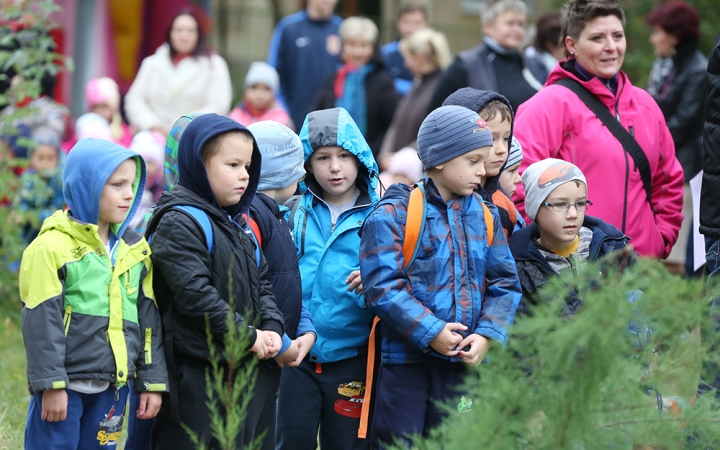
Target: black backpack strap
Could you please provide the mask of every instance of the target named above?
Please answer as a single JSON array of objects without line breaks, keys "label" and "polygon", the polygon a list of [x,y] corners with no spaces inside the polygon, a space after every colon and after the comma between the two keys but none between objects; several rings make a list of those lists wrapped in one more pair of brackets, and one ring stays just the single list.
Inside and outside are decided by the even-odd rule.
[{"label": "black backpack strap", "polygon": [[629,131],[625,129],[619,121],[596,96],[575,80],[568,78],[562,78],[554,83],[567,88],[576,94],[583,102],[601,121],[621,144],[626,152],[631,156],[640,173],[643,184],[651,210],[654,212],[652,201],[652,176],[649,162],[645,153],[633,136]]},{"label": "black backpack strap", "polygon": [[284,204],[290,211],[290,215],[289,216],[288,223],[291,229],[294,230],[294,221],[297,210],[299,206],[300,202],[302,196],[300,194],[291,196]]}]

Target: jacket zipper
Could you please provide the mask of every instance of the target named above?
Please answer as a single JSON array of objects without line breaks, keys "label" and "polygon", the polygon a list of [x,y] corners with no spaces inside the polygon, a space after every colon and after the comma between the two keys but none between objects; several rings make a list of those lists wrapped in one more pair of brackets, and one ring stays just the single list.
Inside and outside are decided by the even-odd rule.
[{"label": "jacket zipper", "polygon": [[146,328],[145,331],[144,352],[145,354],[145,364],[152,364],[152,328]]},{"label": "jacket zipper", "polygon": [[72,310],[72,306],[71,305],[67,305],[64,315],[64,327],[65,337],[69,336],[68,335],[71,319]]}]

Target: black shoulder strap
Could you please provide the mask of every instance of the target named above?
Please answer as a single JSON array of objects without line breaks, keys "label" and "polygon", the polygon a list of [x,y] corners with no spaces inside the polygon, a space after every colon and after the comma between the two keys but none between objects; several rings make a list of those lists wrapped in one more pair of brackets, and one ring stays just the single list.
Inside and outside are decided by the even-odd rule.
[{"label": "black shoulder strap", "polygon": [[575,80],[568,78],[563,78],[554,83],[567,88],[576,94],[585,104],[603,123],[613,135],[622,145],[625,151],[629,153],[640,173],[643,184],[651,210],[654,212],[652,201],[652,179],[650,165],[645,153],[635,139],[612,114],[602,102],[597,97]]},{"label": "black shoulder strap", "polygon": [[283,205],[290,209],[290,213],[288,223],[292,231],[294,228],[294,221],[296,212],[299,206],[300,202],[302,196],[298,194],[291,196]]}]

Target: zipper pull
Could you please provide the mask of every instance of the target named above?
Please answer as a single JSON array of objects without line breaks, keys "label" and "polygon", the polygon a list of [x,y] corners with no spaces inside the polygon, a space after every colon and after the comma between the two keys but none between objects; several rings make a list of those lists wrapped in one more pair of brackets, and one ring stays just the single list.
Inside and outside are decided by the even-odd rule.
[{"label": "zipper pull", "polygon": [[120,388],[116,388],[115,394],[114,396],[114,400],[115,402],[119,401],[119,392]]}]

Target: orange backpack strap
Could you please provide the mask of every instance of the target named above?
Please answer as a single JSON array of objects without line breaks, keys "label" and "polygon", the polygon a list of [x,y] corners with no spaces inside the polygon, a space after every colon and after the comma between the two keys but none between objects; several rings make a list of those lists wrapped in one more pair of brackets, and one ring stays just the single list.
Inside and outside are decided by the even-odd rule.
[{"label": "orange backpack strap", "polygon": [[[426,209],[425,204],[426,200],[424,187],[422,183],[418,183],[411,192],[407,208],[405,232],[403,243],[404,269],[409,267],[416,255],[426,219]],[[376,348],[377,329],[380,321],[379,317],[375,316],[373,322],[368,342],[368,354],[366,372],[365,393],[362,406],[358,434],[358,438],[366,440],[370,416],[370,412],[376,360],[379,349]]]},{"label": "orange backpack strap", "polygon": [[247,214],[242,215],[246,222],[250,227],[260,247],[262,248],[263,243],[262,239],[262,235],[258,224],[252,217]]},{"label": "orange backpack strap", "polygon": [[403,269],[407,269],[415,258],[418,249],[421,236],[423,232],[426,219],[426,203],[425,189],[422,183],[418,183],[411,192],[407,208],[406,219],[405,233],[402,250],[404,258],[404,264]]},{"label": "orange backpack strap", "polygon": [[360,422],[358,432],[358,438],[362,439],[366,439],[369,424],[371,403],[373,386],[374,382],[375,362],[377,351],[376,344],[377,328],[380,321],[379,317],[375,316],[371,328],[368,344],[368,348],[366,372],[365,391],[361,411]]},{"label": "orange backpack strap", "polygon": [[486,222],[488,247],[490,247],[494,240],[494,220],[493,215],[491,211],[487,205],[481,200],[480,201],[483,207],[485,223]]}]

